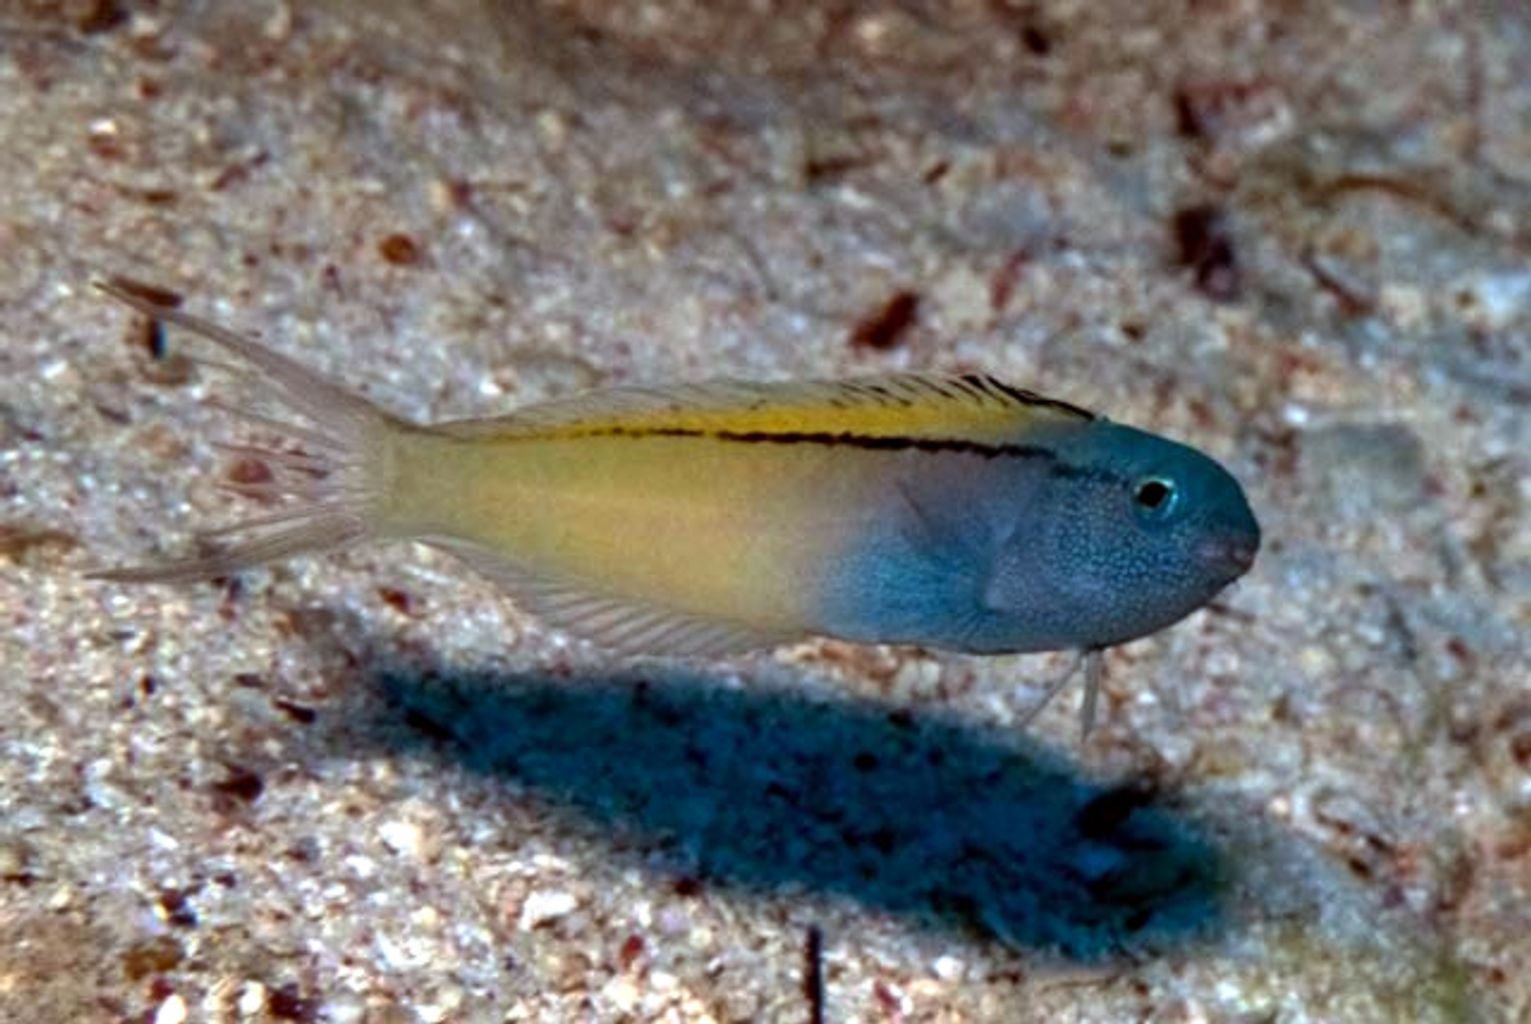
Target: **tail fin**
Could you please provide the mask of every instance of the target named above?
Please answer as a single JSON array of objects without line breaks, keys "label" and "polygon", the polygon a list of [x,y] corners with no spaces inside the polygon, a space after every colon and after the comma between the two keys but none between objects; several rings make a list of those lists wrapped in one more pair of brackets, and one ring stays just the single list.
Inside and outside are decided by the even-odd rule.
[{"label": "tail fin", "polygon": [[399,423],[369,403],[321,379],[311,371],[237,333],[164,304],[151,291],[121,279],[94,282],[97,288],[154,320],[182,327],[209,341],[259,371],[254,376],[275,401],[308,422],[308,426],[263,415],[244,407],[218,404],[278,441],[273,444],[221,445],[248,460],[253,471],[223,484],[225,489],[286,507],[204,534],[205,553],[182,560],[91,573],[93,578],[129,582],[174,582],[212,578],[290,556],[342,547],[372,535],[386,472],[387,437]]}]

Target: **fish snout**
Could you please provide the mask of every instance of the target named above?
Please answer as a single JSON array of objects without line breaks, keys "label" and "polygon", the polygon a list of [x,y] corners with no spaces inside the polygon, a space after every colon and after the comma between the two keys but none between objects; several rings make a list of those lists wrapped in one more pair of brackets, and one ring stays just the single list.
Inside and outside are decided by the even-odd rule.
[{"label": "fish snout", "polygon": [[1199,554],[1204,564],[1232,579],[1243,575],[1252,567],[1260,546],[1259,534],[1241,533],[1237,535],[1229,535],[1206,538],[1199,546]]}]

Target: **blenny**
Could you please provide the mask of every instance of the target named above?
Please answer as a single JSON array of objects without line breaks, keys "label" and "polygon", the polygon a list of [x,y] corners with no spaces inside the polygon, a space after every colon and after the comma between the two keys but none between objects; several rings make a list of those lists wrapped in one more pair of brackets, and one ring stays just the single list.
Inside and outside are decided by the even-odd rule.
[{"label": "blenny", "polygon": [[291,416],[275,419],[235,407],[278,443],[241,449],[269,467],[264,476],[227,486],[281,507],[216,532],[217,546],[199,557],[96,574],[116,581],[171,582],[226,575],[257,564],[377,538],[409,538],[446,550],[496,582],[545,622],[623,654],[713,657],[823,636],[861,643],[897,643],[976,654],[1072,650],[1091,655],[1083,718],[1088,731],[1099,678],[1099,651],[1167,627],[1199,608],[1251,567],[1261,534],[1240,485],[1219,463],[1195,449],[981,375],[900,374],[826,381],[764,383],[733,380],[599,391],[524,408],[503,417],[419,426],[406,423],[245,336],[158,302],[120,280],[97,286],[150,318],[190,330],[253,366]]}]

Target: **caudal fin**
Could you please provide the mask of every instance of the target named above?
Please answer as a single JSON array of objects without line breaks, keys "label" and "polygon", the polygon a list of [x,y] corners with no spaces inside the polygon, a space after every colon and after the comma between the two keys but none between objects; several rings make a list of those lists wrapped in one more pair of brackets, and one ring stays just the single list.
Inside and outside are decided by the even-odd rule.
[{"label": "caudal fin", "polygon": [[247,421],[261,439],[257,443],[219,445],[240,457],[247,471],[222,482],[222,488],[278,507],[272,511],[202,535],[203,552],[187,559],[91,573],[92,578],[131,582],[172,582],[212,578],[294,555],[338,548],[371,536],[385,483],[387,438],[398,422],[369,403],[324,380],[310,370],[240,334],[157,301],[145,290],[119,278],[94,282],[98,289],[154,320],[184,328],[209,341],[257,371],[252,377],[262,392],[290,415],[267,416],[242,406],[218,403],[219,407]]}]

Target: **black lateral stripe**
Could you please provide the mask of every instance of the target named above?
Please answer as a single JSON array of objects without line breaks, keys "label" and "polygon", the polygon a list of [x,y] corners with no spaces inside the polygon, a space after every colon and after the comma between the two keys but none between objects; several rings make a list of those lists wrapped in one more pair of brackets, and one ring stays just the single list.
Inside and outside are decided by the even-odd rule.
[{"label": "black lateral stripe", "polygon": [[1040,459],[1049,463],[1048,474],[1058,477],[1125,484],[1126,478],[1099,466],[1080,466],[1063,461],[1057,452],[1047,446],[1006,442],[989,443],[965,439],[856,434],[847,432],[759,431],[714,431],[695,428],[667,427],[640,428],[626,427],[607,427],[561,436],[564,440],[601,437],[618,437],[631,439],[658,438],[683,438],[754,444],[845,446],[862,450],[891,452],[902,451],[967,454],[987,459],[1008,458]]},{"label": "black lateral stripe", "polygon": [[1038,458],[1057,461],[1057,453],[1046,446],[1009,443],[989,443],[957,438],[937,438],[821,432],[718,431],[712,432],[680,429],[651,431],[666,436],[694,436],[741,443],[802,444],[841,446],[878,451],[899,451],[950,452],[975,455],[987,458],[1004,457]]},{"label": "black lateral stripe", "polygon": [[872,451],[911,451],[968,454],[988,459],[1009,457],[1046,460],[1050,475],[1070,479],[1091,479],[1103,482],[1125,484],[1125,478],[1103,467],[1079,466],[1063,461],[1055,450],[1045,446],[1013,443],[986,443],[964,439],[866,435],[827,432],[709,431],[687,428],[657,428],[645,430],[617,430],[612,433],[633,437],[657,436],[697,438],[741,443],[804,444],[843,446]]},{"label": "black lateral stripe", "polygon": [[1049,471],[1052,475],[1074,478],[1120,479],[1114,474],[1098,468],[1076,466],[1062,461],[1057,452],[1047,446],[1013,443],[989,443],[957,438],[935,438],[823,432],[711,431],[692,428],[610,428],[586,436],[692,438],[751,444],[807,444],[829,446],[842,446],[871,451],[911,451],[968,454],[984,458],[1017,458],[1040,459],[1051,463]]},{"label": "black lateral stripe", "polygon": [[609,427],[563,436],[565,440],[581,437],[668,438],[691,438],[750,444],[806,444],[828,446],[841,446],[874,451],[899,451],[950,452],[976,455],[985,458],[1006,457],[1037,458],[1057,461],[1057,453],[1047,446],[1012,443],[989,443],[959,438],[935,438],[894,435],[873,435],[844,432],[774,431],[735,431],[674,427]]}]

